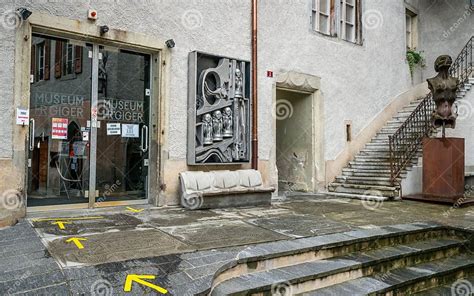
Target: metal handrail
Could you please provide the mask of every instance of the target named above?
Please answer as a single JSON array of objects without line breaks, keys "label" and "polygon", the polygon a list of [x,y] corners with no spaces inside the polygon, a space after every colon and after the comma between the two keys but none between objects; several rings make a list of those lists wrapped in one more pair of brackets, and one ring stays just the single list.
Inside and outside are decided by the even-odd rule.
[{"label": "metal handrail", "polygon": [[[422,139],[430,134],[433,129],[431,122],[431,115],[435,108],[435,104],[431,93],[428,94],[402,124],[393,135],[389,135],[389,145],[391,181],[392,187],[402,171],[406,168],[422,144]],[[474,71],[473,57],[472,56],[473,51],[474,35],[469,40],[453,63],[450,69],[450,75],[459,79],[461,85],[466,82]]]}]

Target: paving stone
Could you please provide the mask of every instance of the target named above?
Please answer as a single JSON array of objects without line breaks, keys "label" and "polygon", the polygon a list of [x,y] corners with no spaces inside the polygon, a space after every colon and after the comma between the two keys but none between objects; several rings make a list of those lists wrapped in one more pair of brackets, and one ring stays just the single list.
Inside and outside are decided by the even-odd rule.
[{"label": "paving stone", "polygon": [[15,296],[28,296],[47,295],[69,295],[70,291],[70,290],[69,286],[65,283],[61,283],[61,284],[51,286],[37,289],[26,292],[15,294]]},{"label": "paving stone", "polygon": [[[13,270],[2,278],[0,273],[0,282],[7,282],[29,270],[36,276],[42,266],[46,275],[49,270],[63,274],[71,284],[71,294],[76,295],[91,295],[91,285],[99,279],[110,280],[114,295],[123,295],[123,280],[131,272],[156,273],[158,282],[170,289],[170,295],[190,295],[209,288],[214,272],[224,264],[238,257],[266,256],[274,252],[290,252],[296,248],[320,247],[326,244],[363,238],[366,234],[370,236],[402,233],[411,229],[433,227],[442,224],[474,229],[474,215],[467,215],[469,209],[458,209],[449,212],[449,218],[442,214],[451,208],[412,202],[384,202],[381,208],[376,211],[365,210],[360,201],[343,199],[311,199],[305,197],[298,201],[289,200],[275,204],[271,207],[261,208],[222,209],[209,211],[188,211],[178,208],[154,209],[133,215],[103,213],[104,221],[87,221],[75,222],[64,231],[58,231],[57,226],[46,223],[36,225],[36,232],[27,221],[20,221],[16,226],[0,230],[0,270]],[[75,259],[74,264],[80,263],[75,269],[68,266],[62,270],[54,268],[54,260],[49,253],[45,253],[39,235],[51,244],[47,248],[53,251],[54,259]],[[81,251],[60,241],[72,234],[90,238],[83,244],[87,247]],[[344,257],[349,262],[358,264],[369,261],[369,256],[365,254]],[[424,247],[421,242],[417,247],[396,246],[389,254],[399,254]],[[130,295],[152,294],[151,290],[136,285]],[[441,270],[447,266],[434,264],[423,267],[428,270]],[[261,280],[271,280],[272,275],[262,273]],[[300,269],[292,272],[295,276],[310,270]],[[297,237],[325,233],[331,234],[301,238]],[[64,289],[68,286],[60,282],[56,288]],[[359,228],[350,233],[339,232]],[[413,225],[398,225],[414,221]],[[93,266],[81,266],[80,264],[93,264]],[[357,291],[357,286],[352,286],[352,291]],[[168,234],[162,233],[161,228]]]},{"label": "paving stone", "polygon": [[4,282],[0,283],[0,291],[6,291],[5,294],[13,294],[21,292],[27,292],[36,289],[49,286],[56,284],[65,283],[65,278],[62,273],[58,271],[59,272],[54,272],[44,273],[36,275],[30,275],[28,271],[21,277],[12,281]]},{"label": "paving stone", "polygon": [[159,229],[173,236],[177,237],[199,249],[214,248],[229,246],[233,246],[256,243],[267,241],[273,241],[283,239],[287,239],[289,237],[239,221],[220,220],[218,221],[208,221],[193,225],[170,227],[162,227]]},{"label": "paving stone", "polygon": [[239,253],[233,252],[223,252],[215,251],[205,256],[201,256],[192,258],[192,257],[187,259],[186,261],[192,265],[193,267],[197,267],[207,265],[213,263],[232,260],[238,258],[235,256]]},{"label": "paving stone", "polygon": [[318,235],[330,233],[341,232],[350,230],[350,227],[342,223],[329,220],[330,219],[318,219],[313,216],[307,215],[289,215],[284,217],[279,216],[268,218],[249,219],[248,222],[255,225],[292,237],[302,237]]},{"label": "paving stone", "polygon": [[74,263],[93,264],[122,261],[128,259],[143,258],[174,253],[179,253],[194,250],[192,248],[169,235],[160,231],[153,229],[140,231],[128,231],[114,232],[92,235],[80,236],[88,241],[83,241],[84,249],[78,249],[74,244],[65,242],[65,239],[58,239],[53,241],[48,244],[48,248],[53,256],[64,266]]},{"label": "paving stone", "polygon": [[46,258],[42,252],[33,253],[33,254],[10,257],[0,260],[0,269],[4,272],[30,268],[39,265],[46,264],[54,261],[50,258]]},{"label": "paving stone", "polygon": [[20,278],[26,274],[33,275],[47,273],[55,271],[60,272],[60,270],[57,264],[54,260],[51,259],[47,260],[41,260],[33,261],[32,265],[19,269],[17,267],[13,269],[2,269],[2,272],[0,272],[0,282],[4,282],[13,281]]},{"label": "paving stone", "polygon": [[[143,222],[139,219],[130,215],[124,214],[115,214],[111,215],[98,215],[90,216],[91,220],[87,220],[87,216],[77,217],[85,220],[63,219],[54,219],[50,218],[46,221],[32,219],[32,224],[40,233],[56,235],[74,235],[90,233],[110,231],[112,229],[116,229],[122,231],[134,229]],[[57,225],[53,224],[56,221],[64,221],[69,223],[65,225],[65,229],[61,230]],[[95,217],[102,217],[99,219],[95,219]]]},{"label": "paving stone", "polygon": [[230,260],[228,261],[223,261],[210,264],[193,268],[187,269],[185,271],[188,276],[194,280],[204,277],[208,276],[213,275],[223,266],[230,262],[233,262]]}]

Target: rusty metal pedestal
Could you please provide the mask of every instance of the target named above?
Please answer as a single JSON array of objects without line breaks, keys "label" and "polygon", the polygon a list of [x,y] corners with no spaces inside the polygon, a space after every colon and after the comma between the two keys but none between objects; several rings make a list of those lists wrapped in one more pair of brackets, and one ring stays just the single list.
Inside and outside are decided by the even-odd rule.
[{"label": "rusty metal pedestal", "polygon": [[441,203],[457,204],[459,206],[472,205],[474,202],[473,198],[465,198],[464,195],[465,145],[464,138],[423,138],[423,193],[418,195],[412,195],[404,197],[404,199]]}]

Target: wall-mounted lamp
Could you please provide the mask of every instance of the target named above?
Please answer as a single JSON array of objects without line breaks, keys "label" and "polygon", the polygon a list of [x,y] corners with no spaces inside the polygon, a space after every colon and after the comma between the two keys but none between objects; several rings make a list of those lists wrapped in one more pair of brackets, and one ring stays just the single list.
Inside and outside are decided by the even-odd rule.
[{"label": "wall-mounted lamp", "polygon": [[109,27],[106,25],[102,25],[104,26],[100,26],[100,35],[104,35],[105,34],[109,31]]},{"label": "wall-mounted lamp", "polygon": [[175,41],[172,39],[170,39],[165,42],[165,43],[168,48],[170,48],[170,49],[175,47]]},{"label": "wall-mounted lamp", "polygon": [[29,18],[32,13],[31,11],[25,8],[22,7],[17,9],[17,14],[22,18],[20,19],[25,20]]}]

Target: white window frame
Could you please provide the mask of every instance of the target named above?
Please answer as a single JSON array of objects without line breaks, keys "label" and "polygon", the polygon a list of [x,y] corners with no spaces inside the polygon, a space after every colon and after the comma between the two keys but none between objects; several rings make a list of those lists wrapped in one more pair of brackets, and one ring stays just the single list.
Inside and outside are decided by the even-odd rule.
[{"label": "white window frame", "polygon": [[[340,7],[339,9],[340,13],[339,17],[340,21],[339,35],[341,39],[351,42],[356,43],[356,37],[357,9],[356,4],[357,6],[357,0],[340,0]],[[349,9],[353,12],[347,18]],[[347,30],[348,27],[350,27],[350,31]]]},{"label": "white window frame", "polygon": [[417,38],[418,38],[417,27],[417,14],[409,9],[407,7],[405,15],[405,22],[406,28],[405,32],[406,40],[406,45],[407,49],[416,49],[418,45]]},{"label": "white window frame", "polygon": [[36,66],[35,81],[43,81],[45,77],[45,70],[46,52],[45,43],[44,41],[37,44],[35,44],[36,50],[36,60],[35,58]]},{"label": "white window frame", "polygon": [[[361,38],[360,33],[362,28],[357,28],[362,25],[360,18],[360,1],[356,0],[312,0],[312,28],[313,30],[325,35],[337,37],[352,43],[361,44]],[[322,16],[327,18],[325,31],[321,26],[321,18]],[[347,15],[348,6],[352,11],[351,15]],[[334,5],[334,9],[333,14],[331,14],[331,4]],[[326,11],[322,11],[321,7],[325,7]],[[346,29],[351,27],[350,32]]]},{"label": "white window frame", "polygon": [[[326,35],[330,35],[331,33],[331,14],[330,9],[332,0],[313,0],[312,12],[313,22],[313,28],[314,30]],[[321,16],[326,17],[326,30],[321,29]],[[321,8],[323,4],[324,3],[326,7],[326,11],[322,11]]]},{"label": "white window frame", "polygon": [[[74,64],[75,56],[75,47],[73,44],[69,43],[65,43],[63,50],[64,52],[63,67],[63,71],[64,71],[63,75],[67,77],[75,74]],[[70,69],[70,74],[68,71],[68,66],[69,62],[71,66]],[[71,54],[69,57],[69,49],[71,49]]]}]

